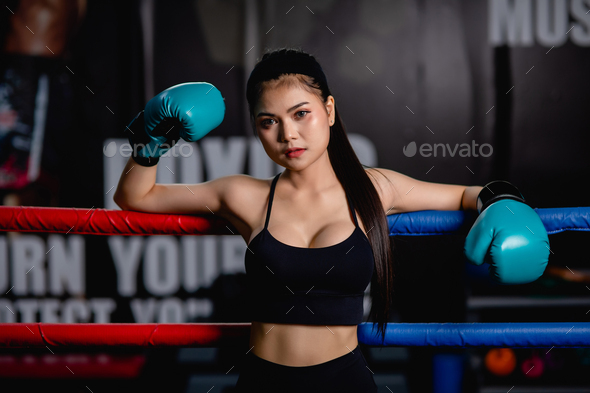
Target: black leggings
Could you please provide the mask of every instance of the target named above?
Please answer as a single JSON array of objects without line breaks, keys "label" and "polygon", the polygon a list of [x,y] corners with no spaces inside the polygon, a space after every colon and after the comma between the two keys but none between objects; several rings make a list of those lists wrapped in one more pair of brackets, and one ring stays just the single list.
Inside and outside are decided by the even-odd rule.
[{"label": "black leggings", "polygon": [[260,393],[273,392],[296,393],[328,393],[332,392],[347,393],[374,393],[378,390],[371,371],[358,345],[352,351],[329,361],[314,365],[300,367],[283,365],[266,360],[254,355],[251,351],[246,355],[241,368],[235,391],[241,393],[255,392]]}]

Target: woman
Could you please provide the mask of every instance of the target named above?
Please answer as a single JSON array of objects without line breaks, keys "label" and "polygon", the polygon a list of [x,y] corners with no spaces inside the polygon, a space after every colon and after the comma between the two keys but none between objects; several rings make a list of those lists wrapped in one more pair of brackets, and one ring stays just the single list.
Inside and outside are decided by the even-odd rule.
[{"label": "woman", "polygon": [[247,87],[247,97],[253,127],[269,158],[286,169],[271,179],[258,179],[245,175],[231,175],[188,187],[181,184],[155,184],[156,168],[153,161],[141,164],[142,158],[131,158],[123,172],[114,199],[121,208],[150,212],[201,214],[212,212],[229,220],[247,243],[246,266],[253,317],[249,350],[240,369],[237,391],[377,392],[376,384],[358,345],[357,328],[363,314],[362,295],[370,281],[372,300],[371,315],[382,334],[388,318],[394,277],[386,215],[410,211],[475,209],[477,196],[482,187],[470,187],[422,182],[387,169],[370,168],[360,163],[351,146],[322,69],[313,56],[296,49],[280,49],[265,54],[252,72]]}]

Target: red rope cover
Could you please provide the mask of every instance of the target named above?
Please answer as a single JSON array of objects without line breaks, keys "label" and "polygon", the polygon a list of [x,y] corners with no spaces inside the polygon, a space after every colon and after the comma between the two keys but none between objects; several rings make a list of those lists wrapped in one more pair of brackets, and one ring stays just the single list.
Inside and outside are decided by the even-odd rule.
[{"label": "red rope cover", "polygon": [[212,213],[208,216],[202,216],[154,213],[100,209],[33,207],[21,206],[17,207],[7,206],[0,206],[0,231],[29,232],[43,232],[77,234],[108,235],[193,235],[197,234],[228,235],[237,232],[226,219],[216,216]]},{"label": "red rope cover", "polygon": [[179,347],[209,347],[232,346],[247,343],[250,331],[251,323],[217,323],[147,324],[125,323],[96,324],[92,323],[70,324],[34,323],[8,323],[0,325],[0,348],[63,347]]}]

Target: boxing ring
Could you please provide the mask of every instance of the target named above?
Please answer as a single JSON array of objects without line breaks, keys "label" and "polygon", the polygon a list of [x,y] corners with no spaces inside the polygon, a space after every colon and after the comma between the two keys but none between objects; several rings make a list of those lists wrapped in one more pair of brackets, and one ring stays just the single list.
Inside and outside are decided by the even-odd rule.
[{"label": "boxing ring", "polygon": [[[89,346],[174,347],[214,347],[232,345],[248,340],[250,323],[127,324],[123,323],[99,324],[78,324],[8,323],[0,325],[0,348]],[[0,232],[36,232],[92,235],[226,235],[231,228],[223,218],[186,215],[145,213],[121,210],[0,206]],[[371,346],[504,347],[590,347],[590,322],[562,323],[388,323],[384,344],[375,334],[372,323],[359,324],[358,335],[359,342]],[[420,236],[466,234],[477,217],[474,211],[421,211],[388,215],[390,236]],[[590,231],[590,207],[535,209],[549,235],[567,231]]]},{"label": "boxing ring", "polygon": [[[22,323],[0,324],[0,348],[87,347],[222,347],[242,344],[248,340],[250,323],[201,323],[167,324],[116,323],[102,324],[82,323],[78,324]],[[404,347],[421,346],[448,347],[489,347],[540,348],[545,347],[568,348],[590,347],[590,322],[568,323],[554,322],[552,323],[388,323],[384,343],[372,334],[372,323],[361,323],[358,328],[358,341],[366,345],[373,346],[400,346]]]},{"label": "boxing ring", "polygon": [[[173,324],[114,323],[106,324],[81,323],[77,324],[25,323],[0,323],[0,348],[9,349],[15,348],[118,347],[222,347],[244,345],[248,340],[251,323],[195,323]],[[440,347],[575,348],[590,347],[590,322],[508,323],[389,323],[387,327],[384,343],[377,335],[376,323],[363,323],[358,326],[358,341],[369,346],[394,347]],[[91,235],[227,235],[228,231],[237,233],[225,219],[215,217],[167,214],[156,214],[128,211],[96,209],[26,207],[0,207],[0,232],[36,232]],[[466,235],[477,217],[475,211],[421,211],[388,216],[390,236]],[[549,235],[567,231],[590,231],[590,207],[535,209]],[[456,371],[458,366],[447,358],[440,361],[435,377],[439,382],[440,391],[457,391],[457,381],[453,382],[448,373]]]}]

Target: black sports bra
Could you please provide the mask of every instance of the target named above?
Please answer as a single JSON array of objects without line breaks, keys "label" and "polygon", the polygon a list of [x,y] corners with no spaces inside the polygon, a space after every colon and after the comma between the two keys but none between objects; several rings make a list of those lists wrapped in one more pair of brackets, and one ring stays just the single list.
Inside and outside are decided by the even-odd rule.
[{"label": "black sports bra", "polygon": [[281,172],[273,180],[270,191],[265,225],[263,230],[254,237],[246,250],[245,263],[249,311],[253,321],[296,324],[333,325],[357,325],[362,323],[364,292],[371,280],[374,268],[374,255],[368,239],[359,226],[354,208],[348,194],[347,199],[353,214],[355,226],[353,233],[345,240],[332,246],[317,248],[294,247],[280,242],[269,233],[268,226],[275,187]]}]

